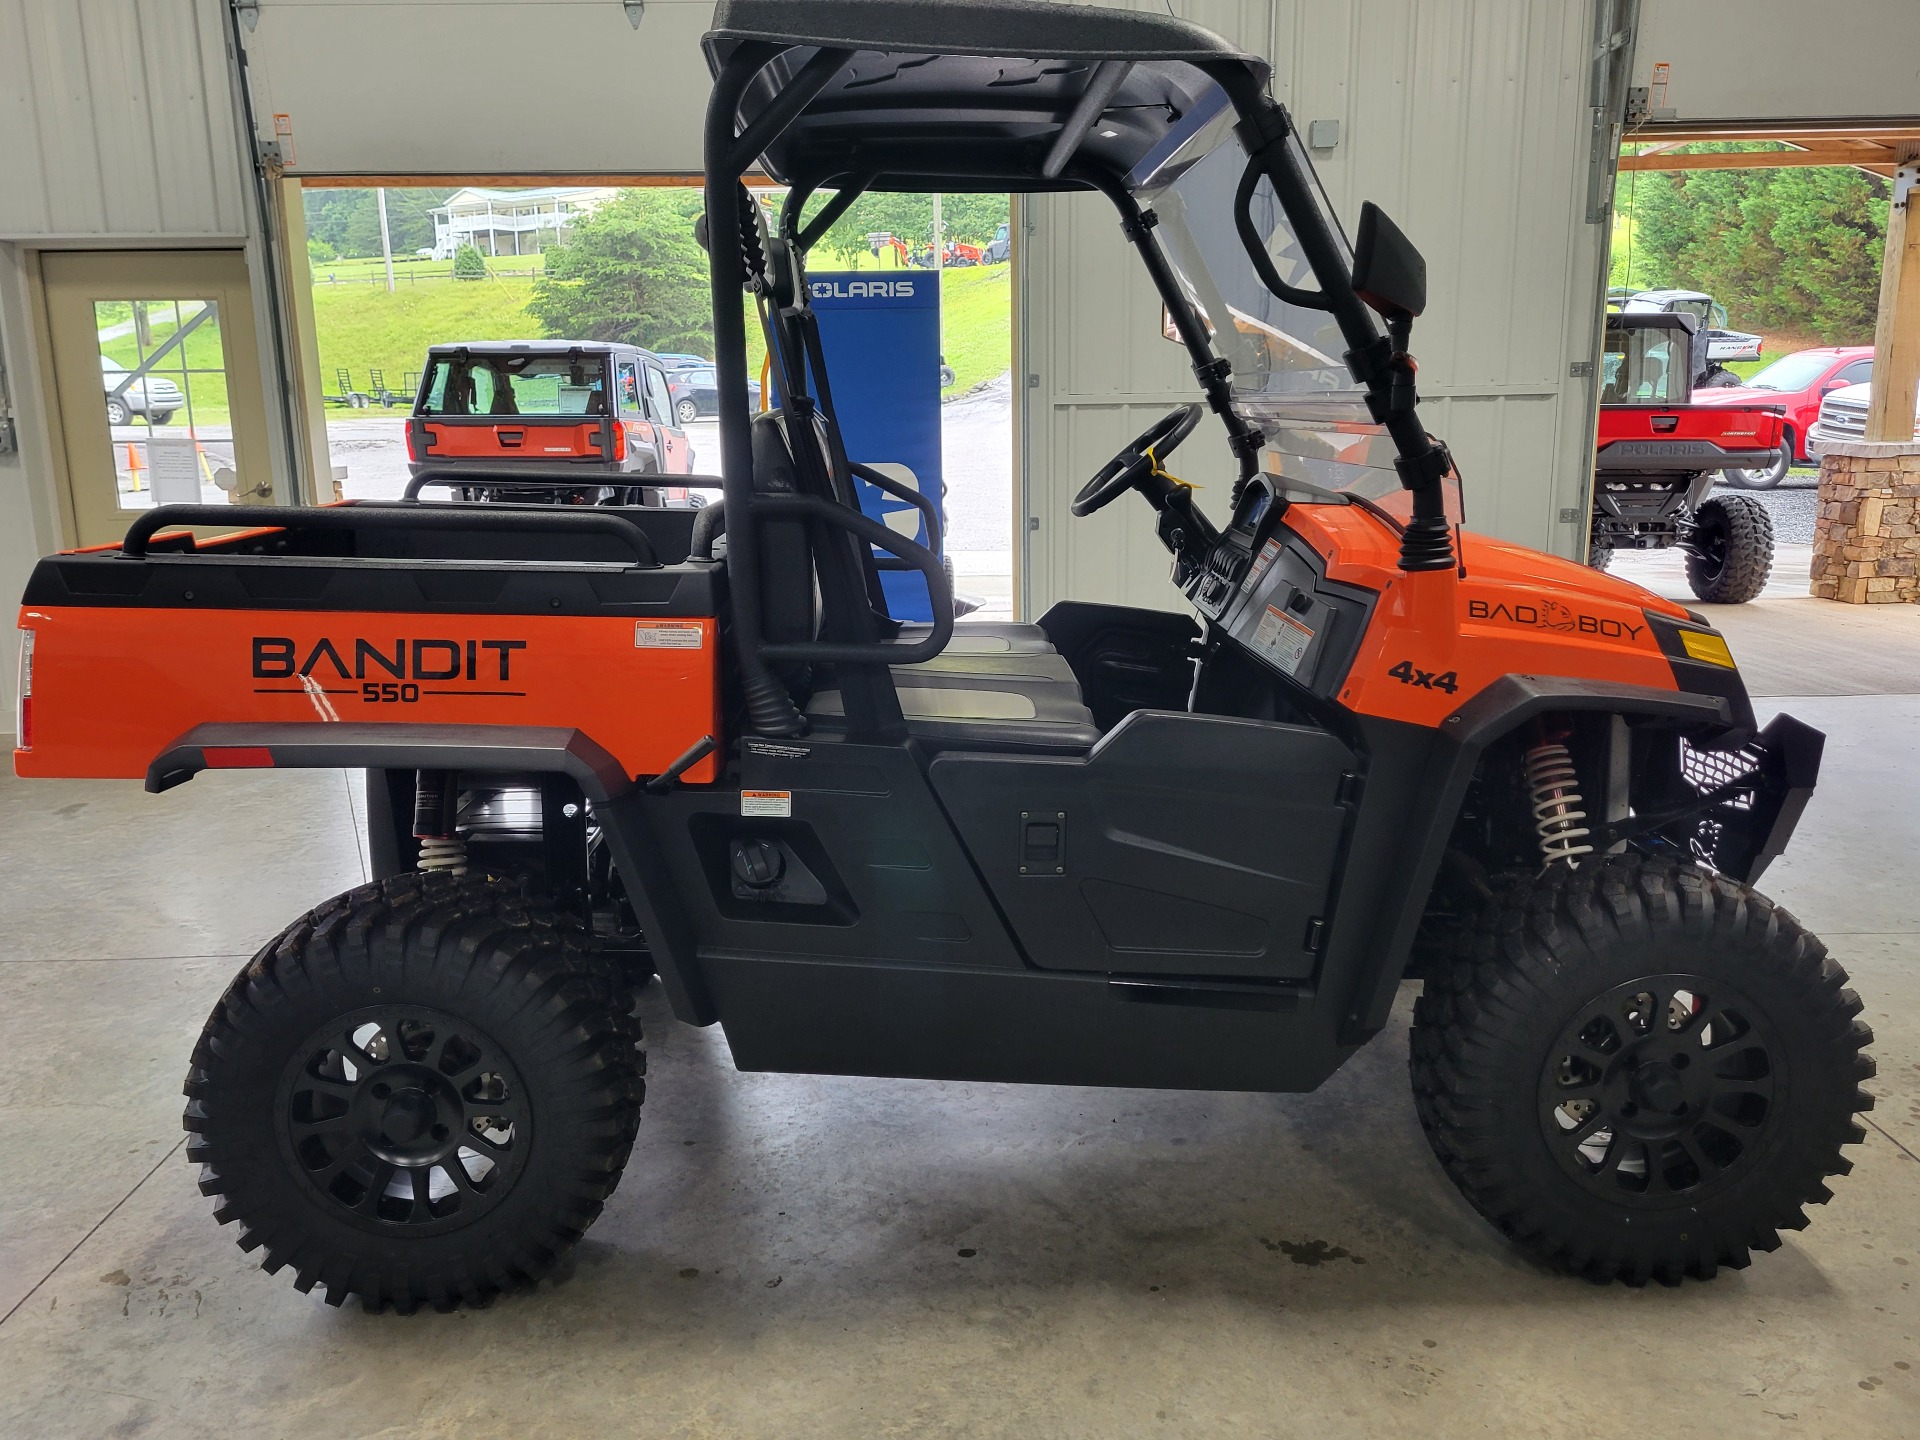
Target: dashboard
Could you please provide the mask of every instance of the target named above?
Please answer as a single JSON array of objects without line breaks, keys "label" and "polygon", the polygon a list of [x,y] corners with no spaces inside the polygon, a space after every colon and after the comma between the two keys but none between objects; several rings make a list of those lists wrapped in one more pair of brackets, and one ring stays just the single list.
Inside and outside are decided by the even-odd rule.
[{"label": "dashboard", "polygon": [[1185,592],[1203,619],[1268,669],[1325,700],[1334,696],[1344,680],[1365,629],[1374,596],[1368,591],[1326,580],[1322,558],[1283,523],[1287,503],[1277,498],[1268,477],[1256,476],[1246,487],[1233,520],[1200,567],[1188,579]]}]

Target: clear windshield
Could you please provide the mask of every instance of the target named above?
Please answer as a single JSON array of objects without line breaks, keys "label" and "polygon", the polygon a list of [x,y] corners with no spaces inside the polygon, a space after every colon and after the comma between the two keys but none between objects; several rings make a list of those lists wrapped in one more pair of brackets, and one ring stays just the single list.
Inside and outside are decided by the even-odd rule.
[{"label": "clear windshield", "polygon": [[[1235,408],[1268,439],[1262,466],[1299,500],[1326,499],[1328,491],[1354,495],[1404,520],[1411,505],[1394,466],[1395,446],[1365,408],[1363,393],[1341,358],[1348,346],[1329,313],[1288,304],[1268,289],[1247,252],[1235,223],[1234,200],[1248,157],[1231,132],[1232,113],[1221,96],[1219,110],[1200,105],[1160,155],[1149,157],[1135,177],[1139,199],[1160,218],[1156,233],[1183,288],[1209,330],[1212,346],[1232,365]],[[1249,216],[1281,281],[1310,292],[1319,286],[1268,179],[1261,178],[1250,197]],[[1297,135],[1288,140],[1293,162],[1305,179],[1350,267],[1351,248]],[[1449,514],[1459,517],[1458,486],[1451,479],[1446,485]]]},{"label": "clear windshield", "polygon": [[1831,355],[1802,352],[1779,359],[1743,382],[1752,388],[1783,392],[1795,392],[1807,389],[1816,383],[1832,360]]},{"label": "clear windshield", "polygon": [[1606,405],[1641,405],[1664,406],[1684,404],[1688,398],[1687,373],[1692,337],[1679,328],[1609,325],[1606,330],[1602,377],[1601,404]]},{"label": "clear windshield", "polygon": [[[1216,122],[1197,134],[1170,163],[1162,165],[1138,197],[1160,217],[1157,233],[1189,297],[1209,329],[1214,349],[1232,363],[1235,398],[1252,415],[1266,401],[1289,397],[1357,394],[1357,387],[1340,357],[1347,346],[1329,313],[1286,304],[1267,288],[1246,251],[1234,222],[1234,196],[1246,164],[1246,154]],[[1268,180],[1261,178],[1251,197],[1250,215],[1281,280],[1310,291],[1318,286]],[[1346,241],[1322,195],[1322,207],[1345,253]],[[1312,178],[1312,166],[1294,139],[1295,162]]]}]

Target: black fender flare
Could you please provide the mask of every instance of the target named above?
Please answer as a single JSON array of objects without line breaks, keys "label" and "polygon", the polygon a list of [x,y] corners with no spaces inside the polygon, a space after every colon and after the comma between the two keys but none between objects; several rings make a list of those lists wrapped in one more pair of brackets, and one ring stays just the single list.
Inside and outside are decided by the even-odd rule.
[{"label": "black fender flare", "polygon": [[1628,684],[1559,677],[1508,675],[1483,689],[1446,717],[1433,739],[1422,781],[1396,861],[1402,889],[1398,900],[1373,930],[1372,963],[1360,968],[1341,1014],[1339,1042],[1359,1045],[1384,1026],[1448,841],[1476,767],[1488,747],[1529,720],[1548,712],[1582,711],[1663,717],[1709,730],[1728,730],[1737,723],[1727,698]]},{"label": "black fender flare", "polygon": [[160,752],[147,769],[146,790],[157,793],[181,784],[206,769],[321,769],[510,771],[566,774],[577,783],[601,823],[629,897],[643,926],[661,983],[676,1016],[692,1024],[711,1024],[719,1015],[698,971],[691,925],[668,878],[642,803],[647,797],[617,759],[585,733],[573,728],[386,722],[299,722],[291,723],[206,723],[190,729]]}]

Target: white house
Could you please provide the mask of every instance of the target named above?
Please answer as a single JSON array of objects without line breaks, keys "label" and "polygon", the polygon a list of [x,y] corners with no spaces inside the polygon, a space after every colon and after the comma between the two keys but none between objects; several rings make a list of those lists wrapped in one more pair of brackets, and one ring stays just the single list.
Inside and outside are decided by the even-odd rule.
[{"label": "white house", "polygon": [[435,226],[434,259],[450,259],[461,245],[472,243],[491,255],[535,253],[556,240],[574,218],[588,213],[618,193],[613,187],[556,186],[528,189],[461,188],[432,211]]}]

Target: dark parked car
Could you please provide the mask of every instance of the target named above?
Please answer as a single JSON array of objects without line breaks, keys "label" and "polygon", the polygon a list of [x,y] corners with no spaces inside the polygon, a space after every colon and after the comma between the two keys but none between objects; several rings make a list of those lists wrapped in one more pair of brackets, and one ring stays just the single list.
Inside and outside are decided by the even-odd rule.
[{"label": "dark parked car", "polygon": [[[682,426],[702,416],[717,414],[718,399],[715,368],[711,362],[701,362],[697,365],[669,372],[668,383],[676,418]],[[760,385],[750,378],[747,383],[750,410],[757,410],[760,402]]]}]

